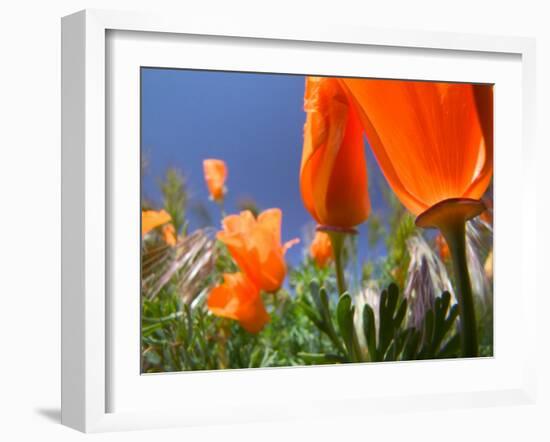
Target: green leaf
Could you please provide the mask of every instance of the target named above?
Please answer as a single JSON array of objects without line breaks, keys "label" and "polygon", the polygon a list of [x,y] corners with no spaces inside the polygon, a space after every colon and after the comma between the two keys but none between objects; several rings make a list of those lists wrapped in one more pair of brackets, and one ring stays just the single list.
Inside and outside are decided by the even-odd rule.
[{"label": "green leaf", "polygon": [[352,361],[357,359],[357,355],[355,355],[354,346],[354,334],[353,315],[354,309],[352,305],[351,297],[345,292],[339,299],[337,307],[337,319],[340,332],[342,334],[347,351]]},{"label": "green leaf", "polygon": [[371,307],[366,303],[363,309],[363,330],[367,346],[371,361],[376,362],[378,359],[377,355],[376,342],[376,336],[375,317],[374,312]]},{"label": "green leaf", "polygon": [[435,357],[440,358],[444,358],[457,357],[460,351],[460,336],[456,333],[445,345],[436,355]]},{"label": "green leaf", "polygon": [[424,358],[431,357],[433,350],[431,347],[433,341],[434,325],[434,315],[433,310],[428,310],[425,315],[424,322],[424,341],[426,344],[426,346]]},{"label": "green leaf", "polygon": [[329,303],[328,296],[325,288],[321,287],[319,291],[319,296],[321,304],[321,310],[323,314],[325,321],[330,322],[331,322],[330,306]]},{"label": "green leaf", "polygon": [[400,328],[405,317],[407,311],[407,307],[408,303],[405,299],[403,299],[398,309],[393,321],[394,330],[396,330]]},{"label": "green leaf", "polygon": [[323,317],[323,306],[320,295],[320,287],[317,281],[313,280],[310,284],[310,294],[316,308],[321,314],[321,317]]},{"label": "green leaf", "polygon": [[421,336],[419,331],[413,328],[406,331],[406,342],[404,345],[403,356],[403,360],[411,360],[416,359],[416,357]]},{"label": "green leaf", "polygon": [[325,364],[340,363],[347,362],[341,356],[333,354],[319,353],[312,353],[300,352],[296,355],[305,361],[308,364]]},{"label": "green leaf", "polygon": [[388,302],[387,300],[388,305],[387,306],[388,312],[391,312],[392,316],[396,308],[399,295],[399,291],[397,285],[393,283],[391,283],[388,287]]},{"label": "green leaf", "polygon": [[314,309],[309,305],[303,301],[298,305],[301,309],[312,322],[322,331],[326,333],[326,329],[325,325],[322,320]]}]

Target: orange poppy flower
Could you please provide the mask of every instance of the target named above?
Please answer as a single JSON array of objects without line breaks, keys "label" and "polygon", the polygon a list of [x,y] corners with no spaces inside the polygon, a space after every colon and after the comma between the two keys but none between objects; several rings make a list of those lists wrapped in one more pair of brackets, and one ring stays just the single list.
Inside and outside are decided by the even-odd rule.
[{"label": "orange poppy flower", "polygon": [[450,256],[450,250],[447,243],[445,239],[441,233],[438,233],[435,239],[436,246],[438,250],[439,255],[442,260],[445,261],[449,260]]},{"label": "orange poppy flower", "polygon": [[152,230],[167,223],[171,221],[171,216],[164,210],[157,211],[151,210],[142,211],[142,237],[144,236]]},{"label": "orange poppy flower", "polygon": [[311,244],[309,249],[311,257],[313,258],[319,267],[325,267],[328,263],[333,257],[333,251],[331,241],[329,235],[325,232],[317,231]]},{"label": "orange poppy flower", "polygon": [[387,180],[400,201],[415,215],[419,215],[441,201],[454,198],[480,199],[491,181],[493,165],[492,138],[492,86],[474,86],[467,84],[385,80],[341,79],[355,101],[370,145]]},{"label": "orange poppy flower", "polygon": [[285,251],[297,242],[296,239],[281,245],[281,229],[282,213],[280,209],[269,209],[259,214],[257,220],[250,211],[244,211],[237,215],[230,215],[224,218],[222,222],[223,230],[217,233],[217,238],[226,245],[232,257],[243,272],[261,289],[268,292],[275,292],[281,287],[285,277],[287,268],[284,258]]},{"label": "orange poppy flower", "polygon": [[225,184],[227,177],[227,168],[225,163],[223,160],[215,159],[207,159],[203,161],[204,176],[211,198],[215,201],[219,201],[223,199],[226,191]]},{"label": "orange poppy flower", "polygon": [[228,318],[239,321],[240,325],[246,330],[251,333],[258,333],[270,319],[262,301],[259,290],[255,284],[247,278],[245,274],[240,273],[224,274],[224,282],[211,290],[207,301],[207,305],[209,309],[214,315]]},{"label": "orange poppy flower", "polygon": [[303,202],[308,211],[320,225],[343,228],[352,228],[366,220],[370,212],[370,205],[366,161],[361,124],[357,112],[351,104],[346,93],[336,78],[307,77],[304,101],[304,109],[307,115],[304,131],[304,141],[300,174],[300,185]]},{"label": "orange poppy flower", "polygon": [[176,245],[177,241],[177,236],[176,234],[174,225],[171,223],[164,225],[162,229],[163,238],[166,244],[172,246],[172,247]]}]

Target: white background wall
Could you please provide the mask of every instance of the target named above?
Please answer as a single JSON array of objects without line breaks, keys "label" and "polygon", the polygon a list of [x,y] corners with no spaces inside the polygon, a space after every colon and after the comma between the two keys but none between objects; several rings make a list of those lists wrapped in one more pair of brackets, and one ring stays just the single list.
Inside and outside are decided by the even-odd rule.
[{"label": "white background wall", "polygon": [[[242,0],[171,1],[165,0],[55,0],[49,1],[13,0],[0,5],[0,234],[0,404],[0,440],[82,440],[85,436],[59,425],[60,315],[60,17],[84,8],[169,11],[173,13],[226,16],[236,15],[265,20],[345,23],[381,28],[397,28],[533,36],[537,38],[538,66],[538,142],[541,152],[549,147],[548,123],[550,119],[550,13],[544,10],[545,1],[419,0],[380,1],[364,0],[301,1],[293,0],[252,1]],[[373,416],[363,419],[238,426],[95,435],[93,440],[225,440],[343,440],[466,440],[549,440],[550,394],[549,330],[540,320],[539,405],[532,406],[429,412]],[[539,274],[547,277],[545,248],[548,244],[547,227],[550,213],[546,204],[540,204],[538,213],[540,244],[538,260]],[[543,196],[540,203],[548,202],[550,156],[545,152],[538,160],[539,191]],[[548,290],[540,284],[540,312],[550,309]]]}]

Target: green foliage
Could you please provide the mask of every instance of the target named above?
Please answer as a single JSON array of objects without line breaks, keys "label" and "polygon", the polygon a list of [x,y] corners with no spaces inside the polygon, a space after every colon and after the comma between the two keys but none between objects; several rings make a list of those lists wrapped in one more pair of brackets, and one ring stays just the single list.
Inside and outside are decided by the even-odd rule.
[{"label": "green foliage", "polygon": [[[319,330],[325,334],[333,345],[332,351],[325,354],[318,354],[310,358],[315,363],[327,363],[337,360],[341,362],[357,362],[368,361],[372,362],[455,357],[459,357],[459,339],[453,328],[458,312],[457,305],[450,307],[450,294],[446,292],[436,299],[434,309],[427,311],[420,329],[407,328],[404,321],[407,311],[407,301],[401,297],[396,284],[390,284],[387,290],[382,290],[378,314],[379,320],[378,331],[376,324],[376,315],[372,307],[366,303],[362,311],[363,329],[357,332],[354,320],[355,310],[350,296],[346,294],[340,297],[333,312],[325,289],[312,282],[310,290],[310,298],[304,297],[301,301],[303,311]],[[361,350],[357,333],[363,333],[367,348]]]},{"label": "green foliage", "polygon": [[[390,345],[396,347],[395,342],[398,338],[407,307],[407,301],[399,298],[398,288],[395,284],[391,284],[388,289],[383,291],[381,295],[379,314],[379,328],[378,339],[376,336],[374,311],[368,304],[364,306],[363,313],[363,330],[368,347],[370,359],[372,361],[381,361],[386,360],[385,356]],[[394,350],[394,361],[398,355]]]},{"label": "green foliage", "polygon": [[482,313],[481,314],[478,319],[478,331],[480,351],[480,356],[486,357],[493,356],[493,307],[491,302],[491,305],[482,307],[484,308],[478,307],[477,311]]},{"label": "green foliage", "polygon": [[427,311],[424,318],[422,325],[419,329],[414,328],[410,328],[400,333],[394,338],[393,342],[385,356],[384,360],[393,360],[400,359],[404,360],[419,359],[435,359],[460,357],[460,343],[459,336],[454,330],[455,321],[458,315],[458,305],[450,306],[450,293],[444,292],[441,296],[435,299],[434,308]]},{"label": "green foliage", "polygon": [[407,248],[407,240],[413,236],[417,231],[413,217],[405,212],[393,214],[390,221],[390,231],[393,233],[387,236],[386,246],[388,251],[388,255],[385,261],[383,280],[384,285],[388,284],[394,281],[400,286],[404,287],[410,258]]},{"label": "green foliage", "polygon": [[201,309],[190,310],[192,309],[177,297],[164,291],[152,301],[142,301],[142,352],[143,356],[142,367],[143,372],[154,372],[192,370],[204,370],[220,368],[219,362],[215,356],[220,346],[218,328],[214,318]]},{"label": "green foliage", "polygon": [[361,268],[361,281],[362,285],[366,285],[374,276],[375,268],[373,261],[369,261],[364,263],[363,264]]},{"label": "green foliage", "polygon": [[[460,357],[460,344],[457,329],[458,306],[451,304],[451,295],[445,292],[435,299],[433,309],[427,311],[417,329],[409,324],[410,305],[397,288],[405,285],[410,258],[406,241],[418,232],[413,219],[389,191],[386,195],[390,211],[387,223],[374,213],[369,220],[369,245],[374,246],[384,239],[388,254],[377,261],[357,262],[357,238],[348,238],[343,259],[361,271],[360,288],[373,281],[383,288],[376,304],[365,303],[360,312],[351,293],[338,294],[333,266],[320,268],[306,255],[300,265],[288,271],[288,285],[274,294],[262,294],[263,302],[270,316],[270,322],[257,334],[248,333],[235,321],[217,317],[210,313],[205,304],[210,289],[222,280],[222,274],[239,270],[225,246],[214,240],[213,229],[205,229],[203,235],[213,240],[198,256],[212,260],[194,258],[178,268],[153,296],[142,293],[142,371],[147,373],[194,370],[206,370],[368,362],[377,362]],[[171,249],[160,243],[161,238],[153,238],[154,245],[165,251],[161,253],[155,248],[143,255],[147,271],[150,257],[157,259],[155,271],[160,277],[150,279],[154,283],[166,274],[165,267],[176,258],[181,262],[194,247],[183,247],[196,232],[186,235],[188,194],[182,174],[170,169],[161,183],[164,207],[171,214],[176,230],[183,235],[177,248]],[[478,319],[481,356],[491,356],[493,349],[492,306],[476,307],[476,311],[481,312]],[[246,208],[255,209],[249,200]]]},{"label": "green foliage", "polygon": [[[182,302],[175,293],[165,289],[153,301],[143,300],[142,330],[143,372],[152,372],[267,367],[358,362],[371,362],[459,357],[459,339],[454,329],[458,306],[450,306],[450,295],[446,292],[436,299],[434,309],[428,311],[420,329],[404,327],[408,303],[400,296],[397,286],[393,284],[382,292],[378,314],[380,324],[377,328],[374,310],[367,303],[362,311],[363,323],[362,331],[356,328],[355,308],[349,295],[345,294],[338,299],[330,297],[324,287],[313,281],[308,292],[295,299],[283,290],[274,295],[267,295],[263,298],[271,316],[271,322],[257,335],[248,333],[235,322],[213,316],[200,305],[192,307]],[[358,333],[364,333],[366,348],[361,348]]]},{"label": "green foliage", "polygon": [[265,367],[303,365],[307,363],[305,355],[316,354],[325,350],[327,346],[318,330],[302,313],[298,304],[284,291],[280,291],[275,295],[265,295],[264,301],[271,314],[271,322],[257,335],[246,332],[237,322],[212,316],[199,301],[193,308],[181,301],[176,291],[167,286],[154,300],[142,300],[142,336],[143,372],[157,372]]},{"label": "green foliage", "polygon": [[168,169],[165,178],[160,184],[161,189],[163,196],[163,202],[165,210],[171,215],[176,232],[180,232],[185,235],[186,234],[185,217],[188,199],[188,194],[183,176],[177,169]]},{"label": "green foliage", "polygon": [[368,244],[370,248],[374,248],[382,239],[386,233],[386,231],[381,215],[378,213],[373,213],[369,216],[368,229]]},{"label": "green foliage", "polygon": [[[309,293],[303,293],[298,302],[299,306],[304,314],[326,337],[331,342],[331,347],[326,355],[331,359],[338,358],[343,362],[351,360],[351,356],[348,352],[345,342],[338,333],[336,327],[336,316],[331,307],[331,304],[326,291],[323,287],[320,287],[316,281],[312,281],[310,285],[310,289]],[[322,354],[318,354],[317,359],[322,359]],[[344,316],[344,312],[340,314]]]}]

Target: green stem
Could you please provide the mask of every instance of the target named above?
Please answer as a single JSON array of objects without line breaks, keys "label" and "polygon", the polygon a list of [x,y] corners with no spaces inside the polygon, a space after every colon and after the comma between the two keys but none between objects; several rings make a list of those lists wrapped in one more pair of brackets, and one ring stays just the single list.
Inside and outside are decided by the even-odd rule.
[{"label": "green stem", "polygon": [[347,287],[345,281],[344,272],[343,253],[345,237],[346,233],[344,232],[327,230],[326,232],[328,233],[331,240],[332,247],[334,255],[334,260],[339,294],[340,296],[347,291]]},{"label": "green stem", "polygon": [[220,206],[221,217],[224,218],[226,217],[226,213],[224,207],[224,198],[223,198],[219,200],[214,201],[218,204],[219,208]]},{"label": "green stem", "polygon": [[474,357],[478,356],[478,349],[476,320],[470,278],[467,263],[466,251],[465,226],[465,221],[461,220],[460,221],[445,223],[440,229],[450,249],[457,288],[460,322],[460,332],[462,351],[464,357]]}]

